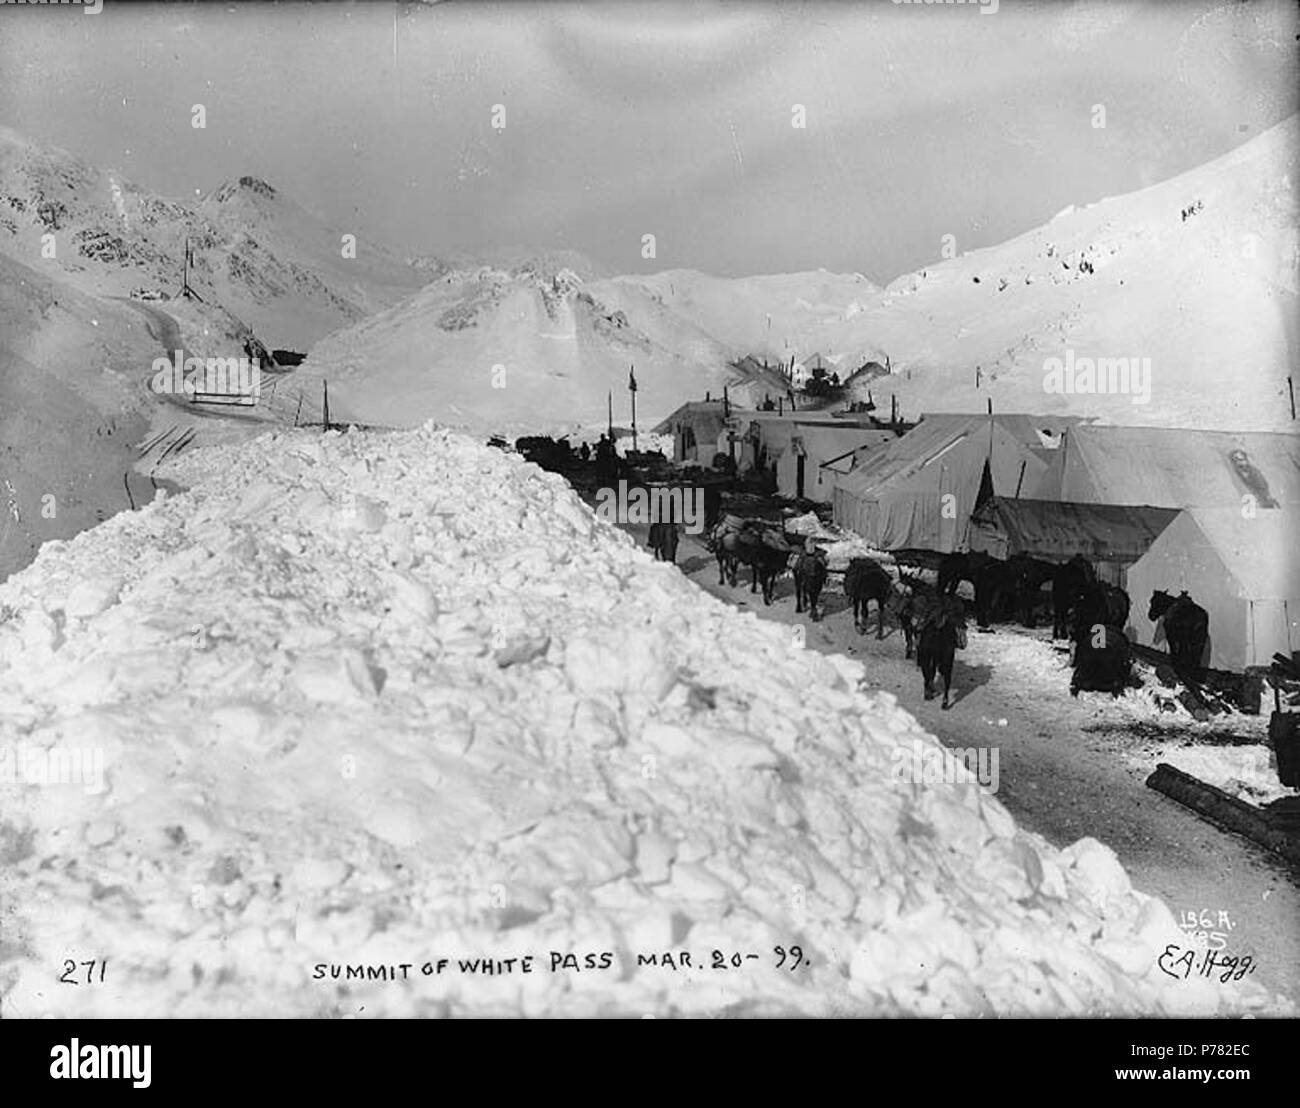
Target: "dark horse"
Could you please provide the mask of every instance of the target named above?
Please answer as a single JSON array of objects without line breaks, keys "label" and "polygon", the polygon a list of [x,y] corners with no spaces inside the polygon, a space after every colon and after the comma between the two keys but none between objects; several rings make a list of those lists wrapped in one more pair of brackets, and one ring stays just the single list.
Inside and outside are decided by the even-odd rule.
[{"label": "dark horse", "polygon": [[964,604],[959,598],[949,595],[917,600],[917,616],[918,636],[917,655],[924,682],[924,699],[929,700],[935,697],[934,680],[937,672],[943,679],[943,697],[941,707],[946,711],[950,706],[949,694],[955,651],[966,646],[966,629]]},{"label": "dark horse", "polygon": [[1152,593],[1147,619],[1157,623],[1163,621],[1165,637],[1175,673],[1188,685],[1198,682],[1202,675],[1202,660],[1208,637],[1208,613],[1191,599],[1185,590],[1176,598],[1160,589]]},{"label": "dark horse", "polygon": [[677,523],[662,521],[651,523],[649,531],[649,544],[653,551],[655,559],[674,563],[679,541]]},{"label": "dark horse", "polygon": [[1071,619],[1076,613],[1080,599],[1084,597],[1089,587],[1097,581],[1090,563],[1080,555],[1075,554],[1069,561],[1058,566],[1052,576],[1053,639],[1069,639],[1071,631]]},{"label": "dark horse", "polygon": [[747,533],[748,525],[746,521],[739,520],[734,517],[727,517],[720,521],[711,529],[707,542],[708,549],[715,554],[719,569],[719,586],[729,582],[734,587],[736,583],[738,556],[737,551],[742,535]]},{"label": "dark horse", "polygon": [[752,575],[751,592],[755,591],[755,585],[761,585],[764,604],[770,606],[773,601],[776,578],[787,568],[790,558],[790,552],[777,549],[763,542],[759,542],[747,547],[742,543],[740,559],[750,566]]},{"label": "dark horse", "polygon": [[891,615],[897,620],[905,638],[905,658],[912,659],[917,631],[918,620],[928,604],[937,596],[928,585],[917,577],[900,575],[900,580],[887,601],[887,606]]},{"label": "dark horse", "polygon": [[852,559],[845,573],[844,586],[845,593],[852,603],[855,629],[861,634],[865,632],[869,610],[868,605],[873,599],[878,605],[878,639],[883,639],[886,604],[893,594],[892,580],[888,572],[877,562],[870,558],[860,557]]},{"label": "dark horse", "polygon": [[813,621],[819,621],[817,606],[828,572],[824,556],[817,552],[810,550],[797,554],[793,564],[797,613],[807,608]]},{"label": "dark horse", "polygon": [[1074,646],[1070,692],[1073,697],[1081,690],[1110,692],[1113,697],[1118,697],[1130,682],[1132,665],[1131,646],[1122,629],[1127,621],[1130,605],[1129,597],[1123,590],[1100,581],[1094,581],[1082,589],[1076,598],[1072,635]]},{"label": "dark horse", "polygon": [[709,546],[717,558],[720,576],[719,585],[727,581],[734,587],[737,583],[738,567],[743,563],[751,568],[751,592],[756,592],[761,583],[765,605],[772,603],[776,577],[786,568],[791,551],[778,548],[765,542],[760,528],[751,525],[749,521],[739,520],[734,517],[725,517],[710,534]]},{"label": "dark horse", "polygon": [[1055,566],[1023,554],[1016,554],[1004,562],[990,558],[975,575],[975,607],[978,626],[987,630],[991,620],[1002,618],[1012,612],[1024,627],[1033,627],[1035,622],[1035,609],[1041,587],[1055,572]]},{"label": "dark horse", "polygon": [[994,559],[987,552],[955,552],[944,555],[939,565],[937,590],[941,596],[955,593],[961,581],[969,581],[974,589],[980,570]]},{"label": "dark horse", "polygon": [[1076,634],[1070,692],[1073,697],[1081,690],[1110,692],[1113,697],[1119,697],[1130,682],[1132,661],[1132,653],[1128,639],[1118,627],[1110,624],[1096,623],[1088,626],[1081,620]]}]

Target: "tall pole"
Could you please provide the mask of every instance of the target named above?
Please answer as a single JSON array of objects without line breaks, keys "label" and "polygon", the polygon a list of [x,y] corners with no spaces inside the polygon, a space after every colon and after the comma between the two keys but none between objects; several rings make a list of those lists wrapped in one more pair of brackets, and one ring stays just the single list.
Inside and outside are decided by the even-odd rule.
[{"label": "tall pole", "polygon": [[608,436],[611,443],[613,442],[614,435],[612,417],[612,389],[608,391]]},{"label": "tall pole", "polygon": [[1294,421],[1296,415],[1295,400],[1292,377],[1288,376],[1287,380],[1290,399],[1291,417]]},{"label": "tall pole", "polygon": [[629,389],[631,396],[632,449],[634,453],[637,452],[636,400],[637,387],[634,375],[634,366],[630,366]]}]

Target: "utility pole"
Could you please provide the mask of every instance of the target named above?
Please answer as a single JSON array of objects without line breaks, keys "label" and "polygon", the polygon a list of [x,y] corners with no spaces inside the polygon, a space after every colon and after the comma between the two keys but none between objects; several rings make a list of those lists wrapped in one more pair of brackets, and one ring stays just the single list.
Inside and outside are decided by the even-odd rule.
[{"label": "utility pole", "polygon": [[636,399],[637,385],[634,374],[634,366],[630,367],[629,383],[628,387],[631,395],[632,451],[637,453]]}]

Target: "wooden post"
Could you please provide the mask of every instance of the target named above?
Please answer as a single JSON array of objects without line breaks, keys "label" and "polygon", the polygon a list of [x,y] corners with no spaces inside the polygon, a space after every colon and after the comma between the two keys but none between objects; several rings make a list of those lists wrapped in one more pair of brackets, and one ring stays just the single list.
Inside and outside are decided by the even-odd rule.
[{"label": "wooden post", "polygon": [[1020,494],[1027,463],[1025,459],[1022,459],[1019,475],[1016,488],[1015,496],[1018,500]]},{"label": "wooden post", "polygon": [[298,426],[301,410],[303,398],[301,391],[300,392],[294,423],[295,428]]},{"label": "wooden post", "polygon": [[324,430],[328,431],[330,426],[328,395],[328,385],[327,380],[323,380],[323,418]]},{"label": "wooden post", "polygon": [[612,445],[614,437],[612,418],[612,389],[607,393],[608,407],[608,437]]},{"label": "wooden post", "polygon": [[1288,376],[1287,381],[1290,400],[1291,418],[1295,421],[1296,415],[1295,400],[1292,377]]}]

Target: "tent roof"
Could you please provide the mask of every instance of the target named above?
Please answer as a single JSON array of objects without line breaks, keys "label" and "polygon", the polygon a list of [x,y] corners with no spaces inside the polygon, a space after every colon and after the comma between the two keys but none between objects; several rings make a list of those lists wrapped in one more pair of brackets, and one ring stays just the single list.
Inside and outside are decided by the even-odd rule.
[{"label": "tent roof", "polygon": [[1260,504],[1300,504],[1300,436],[1286,434],[1084,425],[1069,430],[1063,449],[1033,493],[1042,498],[1078,502],[1155,505],[1169,508],[1240,506],[1245,495],[1254,494]]},{"label": "tent roof", "polygon": [[[652,429],[652,434],[674,434],[676,424],[685,423],[696,429],[704,428],[708,433],[715,435],[722,430],[724,418],[724,402],[720,399],[716,401],[690,401],[682,405]],[[748,411],[732,403],[730,407],[733,417],[750,415]]]},{"label": "tent roof", "polygon": [[[990,416],[974,414],[926,414],[912,431],[894,441],[885,452],[841,482],[841,487],[853,495],[871,499],[887,486],[898,488],[911,484],[926,484],[930,478],[923,475],[932,462],[967,444],[974,443],[981,457],[986,456],[990,437]],[[993,415],[994,456],[1009,450],[1018,456],[1032,459],[1037,463],[1027,477],[1034,476],[1042,465],[1040,452],[1042,443],[1036,427],[1063,427],[1060,417],[1029,417],[1018,415]]]},{"label": "tent roof", "polygon": [[1300,600],[1300,560],[1293,555],[1296,537],[1300,530],[1300,513],[1293,509],[1258,510],[1253,518],[1244,518],[1239,507],[1209,509],[1194,509],[1185,513],[1206,538],[1230,574],[1236,579],[1243,597],[1254,600]]},{"label": "tent roof", "polygon": [[1002,497],[997,496],[975,511],[971,518],[972,537],[978,528],[991,526],[1005,533],[1008,539],[1007,554],[1021,553],[1050,560],[1065,560],[1077,553],[1094,559],[1134,561],[1146,553],[1152,543],[1179,514],[1176,509],[1088,504]]},{"label": "tent roof", "polygon": [[800,439],[807,455],[821,462],[825,462],[845,454],[865,448],[879,450],[896,438],[891,432],[853,426],[842,426],[811,423],[807,424],[796,424],[792,438]]}]

